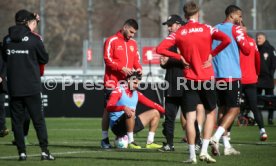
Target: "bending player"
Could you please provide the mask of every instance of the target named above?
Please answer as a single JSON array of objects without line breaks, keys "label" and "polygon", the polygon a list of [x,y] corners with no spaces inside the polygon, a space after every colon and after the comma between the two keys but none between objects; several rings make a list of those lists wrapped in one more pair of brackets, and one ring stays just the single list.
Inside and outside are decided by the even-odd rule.
[{"label": "bending player", "polygon": [[[165,111],[163,107],[156,103],[155,103],[147,98],[141,93],[137,91],[139,82],[141,79],[141,75],[136,72],[132,72],[134,73],[128,77],[125,85],[122,85],[113,90],[107,104],[106,108],[109,113],[110,121],[110,127],[115,135],[119,137],[126,135],[128,136],[128,143],[129,143],[128,147],[132,149],[141,149],[141,146],[138,146],[134,141],[133,134],[138,132],[142,130],[145,126],[149,125],[149,131],[146,146],[147,149],[157,149],[163,146],[154,143],[154,139],[155,133],[159,123],[160,117],[160,113],[164,115]],[[136,107],[138,102],[139,102],[149,107],[153,108],[153,109],[146,111],[142,113],[138,116],[136,114]]]}]

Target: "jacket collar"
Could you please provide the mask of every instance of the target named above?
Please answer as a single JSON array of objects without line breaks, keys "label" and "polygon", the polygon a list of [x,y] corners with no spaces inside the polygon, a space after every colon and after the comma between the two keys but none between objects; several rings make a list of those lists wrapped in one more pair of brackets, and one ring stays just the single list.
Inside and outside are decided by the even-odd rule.
[{"label": "jacket collar", "polygon": [[263,44],[264,45],[258,45],[258,49],[260,50],[264,49],[268,49],[270,46],[270,44],[267,39]]},{"label": "jacket collar", "polygon": [[125,39],[121,31],[121,30],[117,32],[116,35],[117,37],[123,40],[125,40]]},{"label": "jacket collar", "polygon": [[189,19],[188,22],[194,22],[192,23],[199,22],[194,19]]}]

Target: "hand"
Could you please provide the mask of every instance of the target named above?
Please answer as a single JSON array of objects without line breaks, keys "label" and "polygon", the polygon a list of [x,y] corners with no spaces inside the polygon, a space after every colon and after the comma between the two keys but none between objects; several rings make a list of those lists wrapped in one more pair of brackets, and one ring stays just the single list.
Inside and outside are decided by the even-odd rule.
[{"label": "hand", "polygon": [[135,110],[126,106],[124,107],[124,111],[128,118],[129,117],[130,119],[130,117],[135,116]]},{"label": "hand", "polygon": [[186,69],[190,68],[190,67],[189,63],[186,62],[183,56],[181,56],[181,60],[184,65],[185,70]]},{"label": "hand", "polygon": [[37,21],[40,21],[40,15],[39,17],[38,13],[34,13],[34,17],[35,16]]},{"label": "hand", "polygon": [[142,71],[139,67],[137,70],[136,68],[136,72],[139,72],[137,73],[142,75]]},{"label": "hand", "polygon": [[132,70],[126,67],[123,67],[122,69],[123,73],[127,76],[127,75],[131,75],[132,74]]},{"label": "hand", "polygon": [[169,57],[164,56],[160,56],[160,63],[161,65],[165,65],[167,62],[169,58]]},{"label": "hand", "polygon": [[207,68],[212,66],[212,56],[213,55],[209,54],[208,60],[203,63],[203,68]]},{"label": "hand", "polygon": [[1,84],[3,80],[0,76],[0,82]]}]

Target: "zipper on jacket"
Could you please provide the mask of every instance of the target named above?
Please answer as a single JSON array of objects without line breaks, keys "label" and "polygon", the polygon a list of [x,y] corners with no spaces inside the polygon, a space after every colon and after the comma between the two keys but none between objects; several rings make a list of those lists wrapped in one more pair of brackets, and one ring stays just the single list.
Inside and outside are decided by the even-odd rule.
[{"label": "zipper on jacket", "polygon": [[123,43],[125,43],[126,51],[126,58],[127,62],[126,63],[126,68],[128,65],[128,53],[127,48],[128,50],[126,42]]}]

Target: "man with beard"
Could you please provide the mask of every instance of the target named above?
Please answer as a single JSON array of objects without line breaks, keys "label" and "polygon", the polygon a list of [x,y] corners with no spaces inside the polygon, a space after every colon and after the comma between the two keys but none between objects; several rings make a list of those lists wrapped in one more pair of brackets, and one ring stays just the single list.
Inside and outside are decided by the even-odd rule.
[{"label": "man with beard", "polygon": [[104,109],[102,121],[102,134],[101,147],[105,149],[111,148],[111,144],[110,144],[108,136],[109,122],[109,118],[108,113],[105,108],[108,100],[111,93],[118,85],[120,81],[125,80],[128,76],[132,74],[133,70],[137,70],[139,74],[142,74],[142,67],[140,63],[140,58],[139,53],[136,42],[133,38],[138,29],[138,25],[135,19],[127,19],[124,24],[120,31],[119,31],[114,35],[110,37],[105,41],[104,48],[105,73],[104,78]]}]

